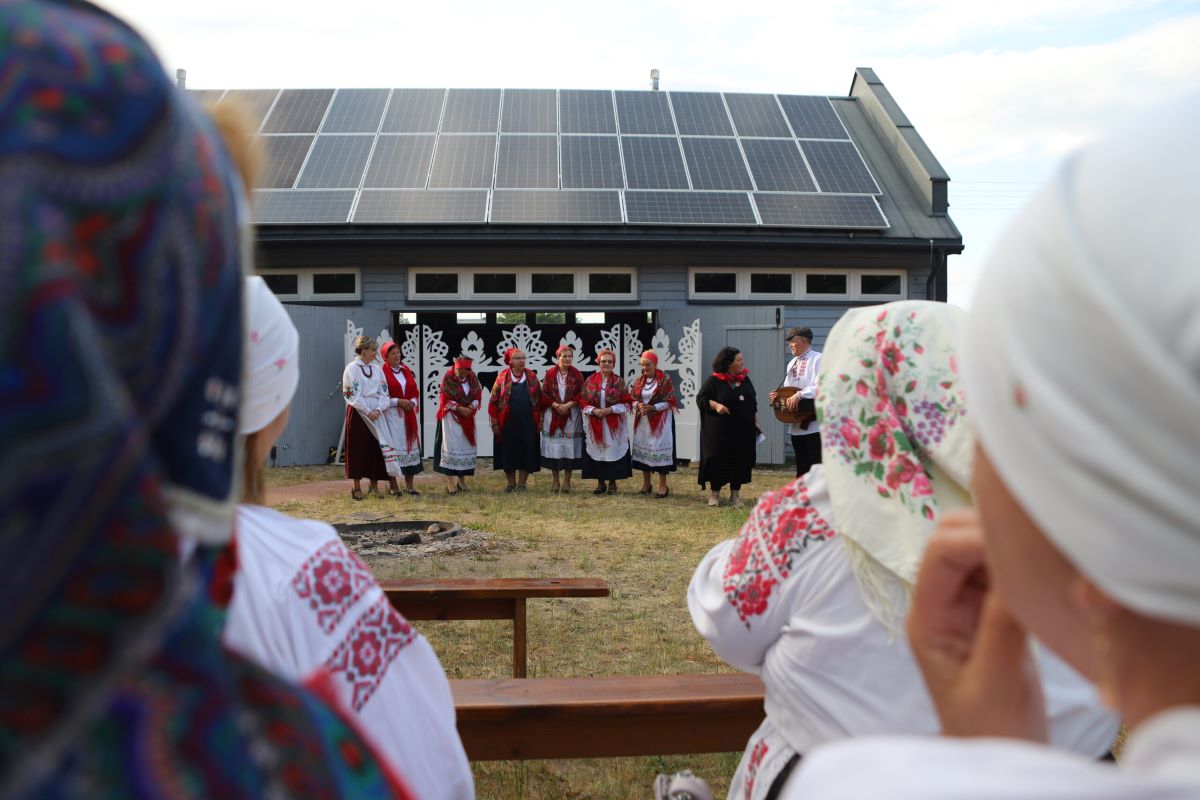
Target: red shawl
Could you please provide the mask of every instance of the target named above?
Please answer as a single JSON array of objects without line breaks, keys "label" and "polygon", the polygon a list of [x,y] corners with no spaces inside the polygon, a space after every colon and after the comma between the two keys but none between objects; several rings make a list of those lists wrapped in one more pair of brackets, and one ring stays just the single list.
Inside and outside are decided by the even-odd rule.
[{"label": "red shawl", "polygon": [[[652,434],[657,437],[663,428],[669,414],[678,409],[678,403],[670,377],[661,370],[656,370],[655,377],[657,384],[649,402],[652,405],[662,402],[668,403],[668,409],[663,411],[653,411],[644,417],[649,421]],[[646,381],[646,377],[644,373],[638,376],[633,385],[631,393],[634,403],[642,402],[642,391]],[[643,417],[635,416],[634,429],[639,424]]]},{"label": "red shawl", "polygon": [[[551,367],[543,380],[542,389],[542,409],[549,408],[553,402],[567,403],[578,399],[583,385],[583,378],[581,372],[573,366],[569,367],[566,377],[566,396],[561,399],[558,395],[558,380],[559,370],[557,365]],[[563,429],[571,416],[551,412],[548,433],[552,434]]]},{"label": "red shawl", "polygon": [[[580,394],[580,401],[583,406],[602,408],[614,405],[631,403],[632,399],[623,380],[614,371],[605,383],[602,372],[595,372],[586,380]],[[625,423],[624,417],[613,414],[603,418],[587,415],[595,442],[603,442],[603,424],[606,420],[611,431],[615,434],[621,424]],[[606,387],[606,402],[602,405],[600,400],[601,390]]]},{"label": "red shawl", "polygon": [[728,373],[713,372],[712,376],[717,379],[731,385],[734,383],[742,383],[749,377],[749,370],[745,369],[741,372],[736,374]]},{"label": "red shawl", "polygon": [[468,407],[482,398],[482,387],[473,371],[468,371],[466,382],[470,385],[466,391],[463,387],[464,381],[457,377],[454,370],[450,370],[442,379],[439,396],[439,407],[436,414],[437,421],[441,421],[448,413],[458,422],[471,445],[476,445],[474,414],[464,416],[451,411],[451,403]]},{"label": "red shawl", "polygon": [[[496,440],[500,439],[510,411],[509,403],[513,381],[511,368],[507,368],[499,374],[493,387],[489,405],[489,415],[497,424],[495,434]],[[540,429],[539,418],[542,402],[541,387],[534,371],[526,368],[524,372],[525,381],[528,388],[532,409],[532,415],[535,428]]]},{"label": "red shawl", "polygon": [[[383,371],[387,383],[389,397],[415,401],[420,397],[416,379],[412,371],[402,362],[399,367],[406,381],[405,388],[401,388],[399,381],[391,367],[385,364]],[[417,418],[416,405],[411,408],[401,411],[404,419],[407,444],[406,449],[411,451],[418,438]]]}]

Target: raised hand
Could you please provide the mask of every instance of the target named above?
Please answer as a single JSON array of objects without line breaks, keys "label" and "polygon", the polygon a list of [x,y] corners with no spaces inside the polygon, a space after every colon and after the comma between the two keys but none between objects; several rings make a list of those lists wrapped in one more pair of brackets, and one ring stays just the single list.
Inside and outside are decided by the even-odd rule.
[{"label": "raised hand", "polygon": [[1024,629],[1018,624],[992,586],[986,565],[983,535],[978,516],[972,511],[947,512],[930,540],[920,568],[907,624],[910,645],[921,669],[946,735],[957,736],[997,736],[1046,742],[1047,730],[1044,700],[1038,674]]}]

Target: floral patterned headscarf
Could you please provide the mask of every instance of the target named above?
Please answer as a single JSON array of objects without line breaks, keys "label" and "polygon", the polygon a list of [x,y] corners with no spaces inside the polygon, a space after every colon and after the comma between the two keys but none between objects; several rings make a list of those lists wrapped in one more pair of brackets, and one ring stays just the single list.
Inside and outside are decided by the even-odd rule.
[{"label": "floral patterned headscarf", "polygon": [[955,350],[966,315],[962,310],[942,303],[906,301],[848,311],[832,330],[825,346],[817,400],[823,440],[823,463],[838,531],[908,585],[914,580],[924,548],[940,514],[940,508],[948,502],[967,503],[973,444]]}]

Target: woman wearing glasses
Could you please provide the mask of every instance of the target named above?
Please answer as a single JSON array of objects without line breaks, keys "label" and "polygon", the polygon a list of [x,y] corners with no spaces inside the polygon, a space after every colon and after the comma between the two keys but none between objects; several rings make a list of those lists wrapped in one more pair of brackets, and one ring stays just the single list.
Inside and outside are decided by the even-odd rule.
[{"label": "woman wearing glasses", "polygon": [[616,494],[616,480],[631,477],[632,473],[627,417],[632,399],[622,378],[614,372],[616,357],[612,350],[605,349],[596,354],[600,371],[591,375],[585,383],[580,396],[582,411],[586,421],[582,475],[584,479],[592,478],[598,481],[594,494]]}]

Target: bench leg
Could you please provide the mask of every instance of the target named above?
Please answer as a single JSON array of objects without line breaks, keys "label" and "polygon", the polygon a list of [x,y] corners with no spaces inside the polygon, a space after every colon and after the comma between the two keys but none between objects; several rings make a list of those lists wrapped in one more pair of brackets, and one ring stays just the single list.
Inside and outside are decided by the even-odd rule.
[{"label": "bench leg", "polygon": [[513,678],[526,678],[527,657],[526,653],[527,637],[526,598],[518,598],[514,600],[513,619]]}]

